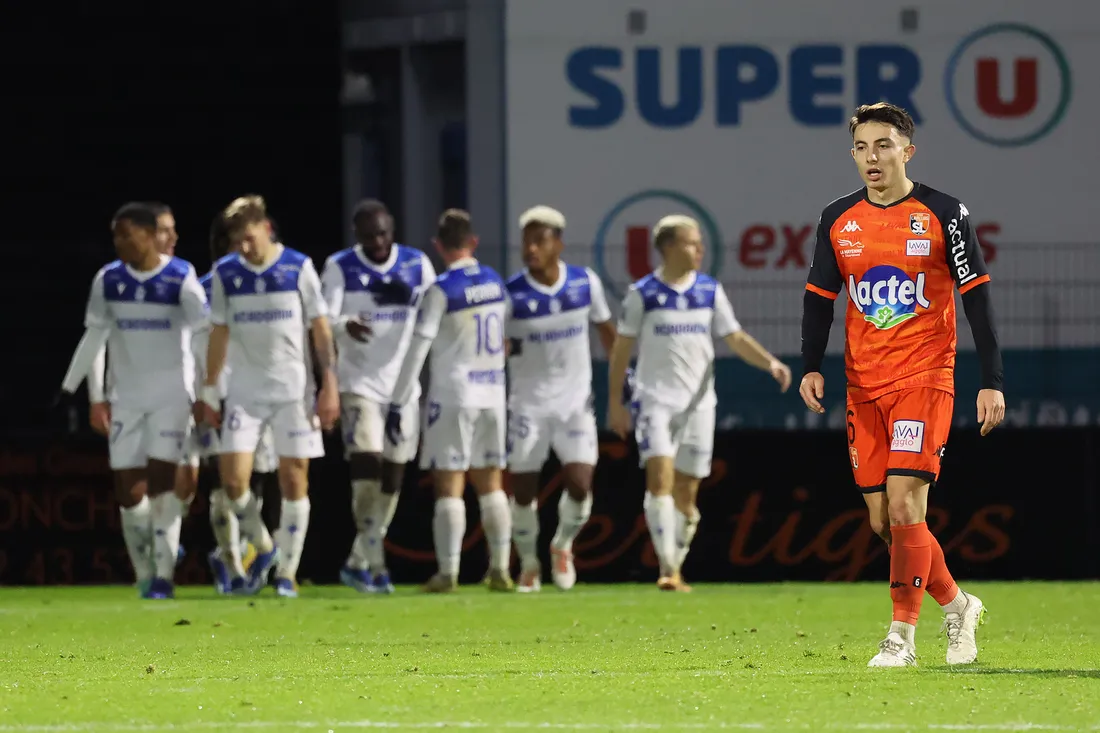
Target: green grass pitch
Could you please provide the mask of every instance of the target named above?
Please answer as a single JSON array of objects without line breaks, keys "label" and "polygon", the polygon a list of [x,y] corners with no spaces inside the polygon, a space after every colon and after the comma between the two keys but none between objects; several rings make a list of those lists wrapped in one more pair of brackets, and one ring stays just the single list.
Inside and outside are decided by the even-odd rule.
[{"label": "green grass pitch", "polygon": [[365,729],[593,730],[923,731],[1100,730],[1100,583],[969,583],[989,608],[988,623],[979,631],[980,661],[967,669],[945,667],[940,611],[929,597],[918,633],[919,669],[867,670],[890,617],[888,589],[881,584],[700,585],[693,594],[661,594],[649,585],[581,586],[566,594],[547,587],[540,595],[500,595],[470,586],[451,596],[424,596],[407,587],[390,597],[362,597],[345,588],[305,587],[299,600],[279,601],[269,590],[254,599],[218,598],[208,588],[184,588],[175,602],[141,602],[130,588],[0,589],[0,731],[345,731]]}]

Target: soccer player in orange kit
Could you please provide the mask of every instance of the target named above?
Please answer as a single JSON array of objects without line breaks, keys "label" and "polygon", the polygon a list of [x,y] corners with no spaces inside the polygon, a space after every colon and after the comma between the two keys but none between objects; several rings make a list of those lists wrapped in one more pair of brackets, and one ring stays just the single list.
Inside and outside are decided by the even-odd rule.
[{"label": "soccer player in orange kit", "polygon": [[982,600],[959,589],[946,566],[942,549],[926,525],[928,491],[937,479],[953,413],[956,342],[955,287],[960,291],[980,361],[982,385],[977,398],[977,415],[984,437],[1004,419],[1005,406],[1002,391],[1003,368],[990,302],[989,275],[966,207],[954,198],[907,178],[905,166],[914,154],[912,117],[904,110],[889,103],[859,106],[851,120],[852,155],[866,187],[828,204],[822,213],[805,294],[802,333],[804,370],[800,393],[809,409],[823,414],[824,379],[820,371],[832,321],[833,302],[846,285],[849,299],[846,310],[847,433],[853,474],[868,506],[871,526],[891,547],[890,577],[894,619],[870,667],[899,667],[916,665],[915,631],[924,592],[928,591],[944,609],[948,664],[967,664],[977,660],[976,629],[985,616]]}]

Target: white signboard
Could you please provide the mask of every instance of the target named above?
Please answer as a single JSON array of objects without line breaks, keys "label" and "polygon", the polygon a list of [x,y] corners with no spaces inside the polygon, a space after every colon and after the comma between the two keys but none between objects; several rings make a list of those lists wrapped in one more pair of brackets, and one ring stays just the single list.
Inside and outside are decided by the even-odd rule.
[{"label": "white signboard", "polygon": [[[551,204],[566,213],[570,262],[591,265],[603,276],[613,297],[655,265],[648,230],[661,215],[682,211],[702,221],[708,250],[704,267],[726,284],[741,320],[775,350],[797,354],[802,294],[818,216],[827,203],[861,186],[850,151],[847,121],[856,104],[884,99],[906,106],[918,121],[910,176],[961,199],[971,213],[992,271],[1004,345],[1011,347],[1100,345],[1100,248],[1097,122],[1100,117],[1100,85],[1088,80],[1100,66],[1100,17],[1067,0],[945,0],[908,4],[909,11],[880,2],[759,0],[510,0],[507,11],[508,208],[513,232],[519,212],[534,204]],[[960,344],[969,344],[969,329],[961,326]],[[520,267],[515,248],[509,264]]]}]

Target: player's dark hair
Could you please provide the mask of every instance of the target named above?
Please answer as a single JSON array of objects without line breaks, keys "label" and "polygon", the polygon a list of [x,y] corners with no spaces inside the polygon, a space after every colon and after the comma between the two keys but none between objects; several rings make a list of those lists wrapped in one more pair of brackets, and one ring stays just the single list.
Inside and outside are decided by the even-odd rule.
[{"label": "player's dark hair", "polygon": [[260,195],[247,195],[236,199],[226,208],[223,214],[230,232],[236,232],[251,224],[264,222],[268,220],[266,203]]},{"label": "player's dark hair", "polygon": [[849,121],[850,134],[854,138],[856,128],[860,125],[870,122],[876,122],[893,126],[899,134],[912,141],[915,129],[915,125],[912,116],[902,107],[886,102],[879,102],[874,104],[859,106]]},{"label": "player's dark hair", "polygon": [[460,209],[447,209],[441,216],[438,224],[437,237],[442,247],[449,250],[456,250],[464,248],[469,239],[474,235],[470,213]]},{"label": "player's dark hair", "polygon": [[369,218],[381,215],[389,217],[392,216],[386,205],[378,199],[366,199],[359,202],[356,206],[353,213],[352,222],[357,223],[363,218]]},{"label": "player's dark hair", "polygon": [[125,204],[117,210],[112,219],[112,228],[122,221],[128,221],[134,226],[153,230],[157,230],[157,215],[148,203],[137,202],[130,202]]},{"label": "player's dark hair", "polygon": [[151,201],[146,203],[154,212],[158,218],[163,215],[169,214],[169,215],[173,214],[171,207],[164,203],[157,201]]},{"label": "player's dark hair", "polygon": [[216,262],[229,253],[231,246],[230,233],[227,219],[223,213],[219,213],[213,220],[210,228],[209,241],[209,246],[211,261]]}]

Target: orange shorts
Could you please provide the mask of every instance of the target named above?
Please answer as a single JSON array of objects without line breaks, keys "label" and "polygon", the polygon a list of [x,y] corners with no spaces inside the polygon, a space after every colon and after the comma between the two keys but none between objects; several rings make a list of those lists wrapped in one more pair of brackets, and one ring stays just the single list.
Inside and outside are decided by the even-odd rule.
[{"label": "orange shorts", "polygon": [[857,486],[864,494],[885,491],[887,475],[919,477],[933,484],[937,479],[953,415],[953,395],[942,390],[924,387],[902,390],[884,395],[872,401],[857,403],[847,402],[846,423],[849,446],[849,456]]}]

